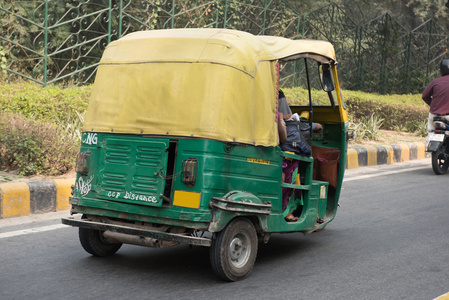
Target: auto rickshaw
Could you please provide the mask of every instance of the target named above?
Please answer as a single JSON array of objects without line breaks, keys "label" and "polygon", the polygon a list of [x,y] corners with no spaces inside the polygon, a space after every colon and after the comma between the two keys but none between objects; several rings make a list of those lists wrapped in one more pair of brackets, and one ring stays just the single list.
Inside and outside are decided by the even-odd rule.
[{"label": "auto rickshaw", "polygon": [[[72,216],[61,219],[64,224],[79,227],[79,237],[82,247],[93,256],[111,256],[125,243],[159,248],[185,243],[197,246],[210,247],[210,260],[213,271],[224,280],[235,281],[246,278],[255,263],[259,242],[267,243],[272,233],[301,232],[307,234],[324,228],[335,217],[346,163],[346,129],[347,113],[340,92],[333,45],[325,41],[295,40],[271,36],[255,36],[245,32],[223,29],[171,29],[135,32],[109,44],[100,62],[83,127],[82,140],[76,163],[77,176],[70,200]],[[327,100],[312,106],[314,90],[308,85],[308,102],[291,107],[292,111],[307,117],[306,122],[319,122],[323,127],[322,133],[311,136],[312,155],[297,155],[280,150],[277,123],[277,107],[281,65],[300,60],[306,68],[308,82],[310,70],[314,64]],[[286,222],[281,203],[283,186],[300,192],[292,194],[287,210],[298,217],[297,222]],[[300,161],[291,182],[282,182],[283,164],[284,159]]]}]

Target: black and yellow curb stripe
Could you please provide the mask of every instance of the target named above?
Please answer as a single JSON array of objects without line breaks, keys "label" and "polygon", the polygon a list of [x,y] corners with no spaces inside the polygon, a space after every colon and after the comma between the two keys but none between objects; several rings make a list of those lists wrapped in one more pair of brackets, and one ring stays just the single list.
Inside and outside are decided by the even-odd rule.
[{"label": "black and yellow curb stripe", "polygon": [[49,181],[37,181],[9,183],[0,184],[0,218],[8,217],[23,216],[31,214],[43,213],[61,210],[66,210],[70,209],[69,199],[71,191],[71,187],[75,182],[75,178],[71,178],[69,179],[56,179]]},{"label": "black and yellow curb stripe", "polygon": [[412,160],[423,159],[427,157],[426,150],[426,142],[417,142],[415,143],[405,143],[393,145],[381,146],[356,146],[348,149],[347,156],[347,163],[346,168],[351,169],[366,166],[372,166],[386,164],[390,164]]}]

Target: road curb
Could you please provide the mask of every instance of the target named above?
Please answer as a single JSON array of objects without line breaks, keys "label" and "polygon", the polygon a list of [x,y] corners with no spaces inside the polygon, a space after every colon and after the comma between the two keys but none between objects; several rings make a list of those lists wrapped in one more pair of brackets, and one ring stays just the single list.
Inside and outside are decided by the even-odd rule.
[{"label": "road curb", "polygon": [[6,183],[0,184],[0,218],[11,217],[24,216],[32,214],[37,214],[70,209],[69,199],[71,191],[71,186],[75,184],[75,178],[70,178],[68,179],[57,179],[46,181],[35,181],[11,183]]},{"label": "road curb", "polygon": [[348,149],[346,168],[348,169],[352,169],[365,166],[373,166],[385,164],[390,164],[412,160],[424,159],[430,155],[426,151],[426,142],[415,142],[413,143],[405,143],[382,146],[353,146]]}]

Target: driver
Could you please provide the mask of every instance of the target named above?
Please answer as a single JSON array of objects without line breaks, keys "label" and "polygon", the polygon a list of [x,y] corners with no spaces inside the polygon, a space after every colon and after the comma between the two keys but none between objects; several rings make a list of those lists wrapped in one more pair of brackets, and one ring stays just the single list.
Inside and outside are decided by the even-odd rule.
[{"label": "driver", "polygon": [[430,107],[427,130],[429,132],[434,131],[435,127],[432,119],[436,116],[447,116],[446,118],[449,122],[449,75],[449,59],[445,59],[441,62],[440,67],[441,77],[432,80],[423,92],[422,98]]},{"label": "driver", "polygon": [[[289,120],[293,115],[291,110],[284,93],[280,88],[279,91],[279,110],[283,115],[284,120]],[[319,132],[323,128],[321,124],[317,123],[312,123],[312,130],[315,132]]]}]

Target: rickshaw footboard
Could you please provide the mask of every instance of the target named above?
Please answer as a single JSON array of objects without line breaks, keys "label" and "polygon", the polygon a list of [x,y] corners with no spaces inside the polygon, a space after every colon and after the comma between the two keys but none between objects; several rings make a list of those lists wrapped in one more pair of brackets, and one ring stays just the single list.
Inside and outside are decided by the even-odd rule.
[{"label": "rickshaw footboard", "polygon": [[209,247],[211,246],[212,240],[209,238],[196,237],[173,233],[163,232],[154,230],[150,230],[121,225],[104,223],[98,222],[82,219],[81,220],[72,218],[62,218],[61,220],[62,224],[68,225],[76,227],[85,228],[104,232],[109,231],[129,235],[146,237],[159,240],[170,241],[190,244],[192,245]]}]

